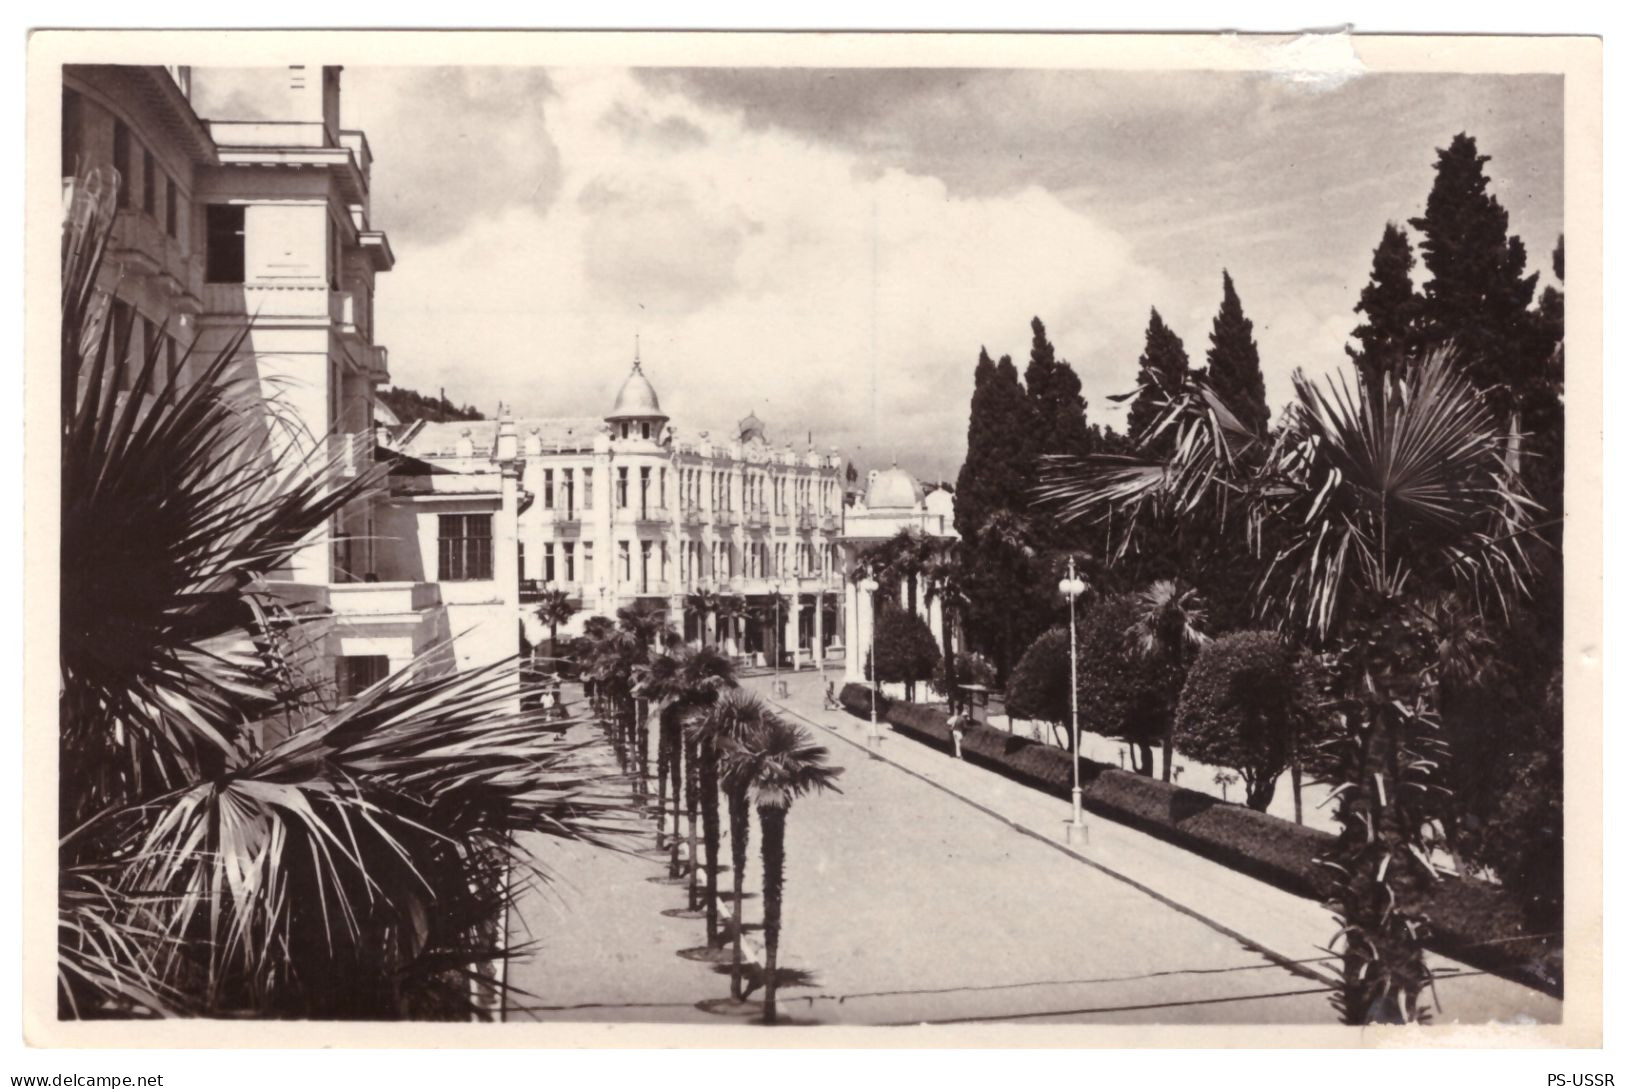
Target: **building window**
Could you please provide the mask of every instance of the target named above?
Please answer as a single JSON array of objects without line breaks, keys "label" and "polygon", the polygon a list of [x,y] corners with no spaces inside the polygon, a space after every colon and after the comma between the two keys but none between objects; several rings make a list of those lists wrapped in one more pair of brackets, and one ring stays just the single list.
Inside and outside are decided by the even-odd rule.
[{"label": "building window", "polygon": [[641,437],[646,440],[651,437],[650,430],[650,425],[647,421],[640,424],[641,432]]},{"label": "building window", "polygon": [[207,233],[206,278],[209,283],[241,284],[245,279],[245,208],[239,205],[211,204],[207,207]]},{"label": "building window", "polygon": [[628,469],[620,466],[617,470],[616,487],[616,505],[618,509],[625,509],[628,504]]},{"label": "building window", "polygon": [[649,499],[651,470],[647,467],[641,467],[640,472],[640,513],[643,517],[647,517],[649,508]]},{"label": "building window", "polygon": [[478,581],[492,579],[492,516],[487,514],[439,515],[439,580],[444,581]]},{"label": "building window", "polygon": [[178,194],[177,187],[173,179],[166,176],[165,181],[165,227],[166,233],[169,237],[178,239]]},{"label": "building window", "polygon": [[575,506],[573,470],[567,468],[562,470],[564,501],[567,518],[573,518]]},{"label": "building window", "polygon": [[526,553],[524,541],[520,540],[517,543],[517,562],[518,578],[521,584],[525,583],[526,571]]},{"label": "building window", "polygon": [[549,542],[544,545],[543,582],[552,583],[556,580],[555,549],[553,543]]},{"label": "building window", "polygon": [[647,592],[649,588],[650,562],[653,542],[645,540],[640,542],[640,557],[639,590]]},{"label": "building window", "polygon": [[667,471],[664,467],[659,470],[659,484],[658,499],[659,505],[663,510],[666,506],[666,497]]},{"label": "building window", "polygon": [[156,178],[157,174],[155,160],[150,150],[143,149],[142,178],[142,209],[145,214],[152,217],[156,217],[156,193],[157,185]]},{"label": "building window", "polygon": [[132,179],[130,155],[130,133],[126,125],[121,121],[115,120],[113,136],[113,165],[118,176],[117,182],[116,206],[120,211],[129,207],[129,191]]},{"label": "building window", "polygon": [[383,655],[340,656],[336,662],[336,678],[339,698],[347,700],[356,697],[362,692],[389,676],[389,659]]},{"label": "building window", "polygon": [[591,541],[582,542],[582,548],[581,583],[586,584],[592,583],[594,576],[594,566],[593,545]]},{"label": "building window", "polygon": [[565,542],[563,546],[564,570],[564,582],[573,584],[576,580],[575,547],[574,542]]},{"label": "building window", "polygon": [[180,382],[179,372],[180,368],[179,359],[180,355],[178,342],[174,336],[165,333],[164,340],[164,350],[165,370],[171,398],[177,393]]},{"label": "building window", "polygon": [[623,583],[631,583],[631,564],[630,541],[623,540],[618,542],[620,565],[620,578]]},{"label": "building window", "polygon": [[543,492],[543,508],[550,510],[554,508],[554,479],[553,470],[545,469],[543,476],[544,481]]},{"label": "building window", "polygon": [[582,473],[582,501],[581,505],[583,510],[591,510],[593,506],[593,472],[591,468],[583,468]]}]

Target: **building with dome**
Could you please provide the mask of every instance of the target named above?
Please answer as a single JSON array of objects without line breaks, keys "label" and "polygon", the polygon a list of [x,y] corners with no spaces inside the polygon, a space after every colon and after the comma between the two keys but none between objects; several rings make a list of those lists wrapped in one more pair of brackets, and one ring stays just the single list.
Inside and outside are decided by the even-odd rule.
[{"label": "building with dome", "polygon": [[398,434],[392,444],[403,456],[447,472],[470,473],[491,465],[501,435],[512,433],[520,490],[514,540],[520,619],[531,644],[545,643],[550,629],[536,618],[534,604],[547,589],[563,589],[580,610],[559,632],[561,641],[580,632],[585,619],[643,600],[665,608],[672,623],[690,642],[710,642],[764,664],[777,657],[791,667],[817,665],[841,654],[845,621],[836,543],[842,531],[844,462],[837,451],[770,442],[768,425],[752,413],[730,429],[681,431],[666,414],[640,358],[636,358],[603,417],[529,418],[500,413],[498,420],[414,424]]},{"label": "building with dome", "polygon": [[[873,631],[874,613],[873,594],[861,590],[855,577],[861,553],[896,536],[900,532],[910,532],[933,540],[956,541],[953,494],[942,484],[927,488],[911,472],[894,464],[888,469],[870,471],[863,491],[845,509],[845,528],[837,543],[844,586],[845,644],[856,649],[846,657],[845,670],[846,681],[863,682],[864,652]],[[944,616],[939,602],[927,602],[925,592],[914,594],[919,615],[927,622],[940,647],[943,641]]]}]

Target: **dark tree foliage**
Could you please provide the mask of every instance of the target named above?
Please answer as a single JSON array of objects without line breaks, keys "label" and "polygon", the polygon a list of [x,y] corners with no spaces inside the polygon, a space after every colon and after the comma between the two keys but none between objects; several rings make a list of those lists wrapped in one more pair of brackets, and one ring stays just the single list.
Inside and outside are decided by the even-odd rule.
[{"label": "dark tree foliage", "polygon": [[1278,635],[1267,631],[1240,631],[1221,637],[1204,647],[1185,680],[1176,717],[1176,743],[1178,750],[1203,763],[1236,770],[1244,781],[1247,806],[1262,811],[1269,808],[1278,778],[1290,766],[1296,737],[1303,717],[1303,695],[1294,656]]},{"label": "dark tree foliage", "polygon": [[445,398],[443,390],[439,397],[429,397],[407,388],[394,387],[379,390],[377,396],[403,424],[424,420],[431,422],[482,420],[486,418],[478,409],[470,405],[458,406]]},{"label": "dark tree foliage", "polygon": [[1159,412],[1151,389],[1176,390],[1184,383],[1189,371],[1189,359],[1181,339],[1166,326],[1157,310],[1152,308],[1146,334],[1145,347],[1139,360],[1139,370],[1136,381],[1140,391],[1131,405],[1128,423],[1128,438],[1137,443],[1157,419]]},{"label": "dark tree foliage", "polygon": [[1124,740],[1136,747],[1136,771],[1149,775],[1153,770],[1152,744],[1161,742],[1168,717],[1173,714],[1183,678],[1169,659],[1139,655],[1130,646],[1125,635],[1138,616],[1135,602],[1127,595],[1116,595],[1097,602],[1079,622],[1078,652],[1079,668],[1079,717],[1093,732]]},{"label": "dark tree foliage", "polygon": [[966,457],[958,475],[955,496],[955,524],[965,544],[973,553],[983,524],[994,510],[1024,505],[1024,496],[1034,473],[1033,421],[1027,397],[1012,361],[1004,355],[995,366],[983,348],[978,362],[968,430]]},{"label": "dark tree foliage", "polygon": [[1230,274],[1224,270],[1221,306],[1214,321],[1207,358],[1208,380],[1227,405],[1249,426],[1261,434],[1267,429],[1269,416],[1265,387],[1251,320],[1246,317]]},{"label": "dark tree foliage", "polygon": [[1066,733],[1067,745],[1070,749],[1071,683],[1070,634],[1065,627],[1055,627],[1044,632],[1029,646],[1011,673],[1006,696],[1006,710],[1013,718],[1033,720],[1060,725]]},{"label": "dark tree foliage", "polygon": [[[874,658],[879,662],[879,678],[882,683],[902,683],[906,685],[906,698],[913,701],[917,682],[931,680],[941,658],[941,653],[927,623],[917,615],[898,608],[886,608],[880,615],[876,625]],[[865,670],[872,680],[873,668]]]},{"label": "dark tree foliage", "polygon": [[1438,150],[1435,181],[1422,216],[1409,221],[1423,237],[1419,247],[1430,278],[1423,290],[1419,326],[1422,337],[1431,345],[1454,343],[1468,372],[1503,420],[1541,391],[1540,375],[1550,354],[1550,345],[1530,310],[1538,274],[1525,274],[1526,250],[1520,237],[1508,234],[1508,213],[1488,190],[1489,179],[1483,168],[1491,157],[1479,154],[1475,139],[1458,132],[1447,149]]},{"label": "dark tree foliage", "polygon": [[1033,442],[1038,454],[1086,454],[1092,451],[1091,433],[1087,423],[1087,402],[1081,393],[1081,382],[1072,367],[1065,360],[1057,361],[1054,345],[1049,341],[1042,321],[1036,315],[1032,320],[1033,339],[1030,357],[1025,373],[1026,390],[1033,417]]},{"label": "dark tree foliage", "polygon": [[1416,353],[1419,345],[1418,323],[1421,301],[1410,278],[1415,260],[1408,236],[1402,228],[1390,222],[1385,227],[1382,239],[1374,252],[1370,281],[1362,290],[1354,312],[1364,315],[1364,320],[1352,333],[1360,348],[1345,348],[1367,383],[1376,382]]}]

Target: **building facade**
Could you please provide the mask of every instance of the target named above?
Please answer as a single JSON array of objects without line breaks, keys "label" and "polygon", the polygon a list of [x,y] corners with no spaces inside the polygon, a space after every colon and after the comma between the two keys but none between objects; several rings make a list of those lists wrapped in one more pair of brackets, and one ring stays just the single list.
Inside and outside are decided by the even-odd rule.
[{"label": "building facade", "polygon": [[[191,70],[153,66],[68,66],[64,69],[62,166],[66,196],[78,185],[117,183],[117,214],[101,284],[127,381],[151,354],[180,381],[239,336],[239,373],[258,382],[264,395],[267,453],[346,477],[367,472],[375,465],[375,390],[389,379],[387,350],[375,338],[373,300],[377,279],[395,263],[388,238],[370,219],[371,153],[364,132],[341,127],[341,69],[292,66],[266,74],[263,90],[275,109],[236,119],[201,119],[193,109]],[[425,465],[397,466],[386,495],[352,503],[278,575],[274,590],[287,604],[331,619],[317,639],[316,668],[340,690],[355,690],[415,661],[430,669],[481,664],[517,653],[518,634],[511,621],[518,575],[492,541],[513,537],[517,464],[496,463],[455,483]],[[451,592],[439,578],[456,558],[471,555]],[[443,546],[441,532],[456,532],[465,544]],[[500,612],[502,636],[485,621]]]},{"label": "building facade", "polygon": [[[954,524],[954,501],[952,493],[942,486],[927,491],[911,472],[894,465],[890,469],[869,472],[864,491],[846,508],[845,528],[838,541],[847,626],[844,638],[853,651],[846,658],[845,681],[863,683],[866,656],[874,631],[874,592],[863,590],[860,583],[861,558],[865,551],[905,532],[945,544],[959,539]],[[916,584],[913,596],[918,614],[926,622],[941,649],[947,622],[940,601],[929,600],[924,587]],[[905,585],[901,598],[906,602],[910,596]]]},{"label": "building facade", "polygon": [[467,471],[490,460],[502,434],[514,434],[523,498],[514,553],[521,580],[520,618],[532,643],[544,644],[550,633],[530,606],[545,589],[563,589],[580,611],[560,631],[560,639],[579,633],[585,620],[643,600],[659,606],[688,642],[713,644],[759,664],[814,667],[842,654],[844,618],[837,542],[843,525],[842,460],[839,453],[771,444],[765,424],[753,414],[726,432],[679,432],[664,411],[639,359],[635,359],[608,412],[602,417],[526,418],[419,424],[403,430],[396,446],[407,458],[450,470]]}]

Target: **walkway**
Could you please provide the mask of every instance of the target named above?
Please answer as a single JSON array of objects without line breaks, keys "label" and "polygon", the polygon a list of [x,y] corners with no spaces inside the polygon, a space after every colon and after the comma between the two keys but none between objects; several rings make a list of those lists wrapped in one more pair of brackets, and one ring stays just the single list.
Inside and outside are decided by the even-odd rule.
[{"label": "walkway", "polygon": [[[781,1010],[796,1022],[868,1024],[1008,1020],[1127,1023],[1331,1023],[1323,945],[1335,928],[1324,909],[1107,821],[1092,820],[1090,846],[1069,852],[1061,835],[1068,805],[894,735],[869,752],[866,722],[820,709],[822,685],[815,673],[789,677],[785,712],[809,724],[845,771],[841,793],[796,802],[788,823],[783,962],[797,983],[781,991]],[[703,942],[704,923],[660,914],[684,904],[684,890],[646,881],[662,871],[657,861],[548,844],[543,862],[571,882],[523,901],[520,916],[544,942],[535,957],[514,964],[509,978],[538,995],[527,1016],[555,1020],[704,1021],[696,1002],[727,995],[727,978],[676,953]],[[1441,961],[1440,1021],[1556,1020],[1560,1003],[1536,992]],[[759,837],[753,832],[747,889],[756,888]],[[760,899],[746,902],[747,923],[759,921]],[[746,681],[767,694],[766,677]]]}]

